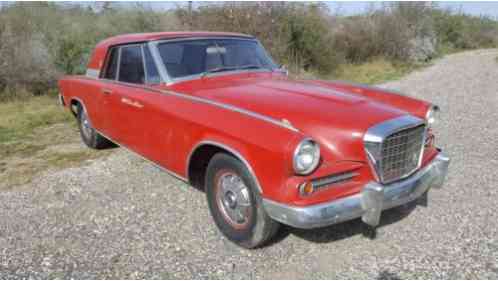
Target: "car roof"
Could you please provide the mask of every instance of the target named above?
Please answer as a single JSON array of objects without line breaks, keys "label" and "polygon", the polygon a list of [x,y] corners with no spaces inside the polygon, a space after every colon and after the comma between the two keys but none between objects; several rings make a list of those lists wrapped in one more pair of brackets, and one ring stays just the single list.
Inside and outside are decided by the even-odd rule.
[{"label": "car roof", "polygon": [[246,34],[227,32],[214,32],[198,31],[194,32],[186,31],[181,32],[163,32],[143,33],[125,34],[112,37],[105,39],[97,44],[91,57],[87,68],[99,71],[103,66],[104,60],[108,49],[113,46],[118,45],[136,43],[169,39],[182,38],[191,38],[222,37],[247,38],[254,38],[254,37]]},{"label": "car roof", "polygon": [[106,39],[101,42],[107,45],[114,45],[131,43],[136,42],[142,42],[160,40],[165,39],[197,37],[234,37],[253,38],[252,36],[240,33],[222,32],[212,32],[198,31],[196,32],[161,32],[145,33],[125,34],[112,37]]}]

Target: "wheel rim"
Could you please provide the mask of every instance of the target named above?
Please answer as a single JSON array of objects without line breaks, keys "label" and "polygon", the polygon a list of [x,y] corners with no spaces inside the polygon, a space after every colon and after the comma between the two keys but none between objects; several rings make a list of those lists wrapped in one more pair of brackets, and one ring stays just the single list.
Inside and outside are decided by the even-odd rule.
[{"label": "wheel rim", "polygon": [[83,133],[86,138],[88,138],[91,136],[92,132],[92,127],[85,110],[83,110],[81,114],[81,124],[82,124],[81,128]]},{"label": "wheel rim", "polygon": [[239,229],[246,227],[249,223],[252,215],[252,206],[249,188],[245,185],[243,181],[236,173],[229,171],[222,172],[217,178],[216,186],[217,184],[217,202],[223,216],[228,223],[234,228]]}]

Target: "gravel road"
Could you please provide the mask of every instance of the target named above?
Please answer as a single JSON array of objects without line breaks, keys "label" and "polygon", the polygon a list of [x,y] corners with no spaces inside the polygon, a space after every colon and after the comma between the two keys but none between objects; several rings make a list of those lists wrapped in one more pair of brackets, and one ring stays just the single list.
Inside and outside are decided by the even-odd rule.
[{"label": "gravel road", "polygon": [[250,251],[236,247],[221,236],[210,217],[204,194],[171,177],[122,149],[116,149],[109,157],[88,161],[80,167],[48,172],[30,184],[0,193],[0,278],[181,278],[312,278],[387,278],[452,278],[498,279],[498,192],[496,179],[498,162],[498,75],[497,50],[482,50],[451,55],[435,62],[433,66],[412,74],[401,80],[384,85],[436,103],[442,108],[442,120],[436,126],[438,144],[444,148],[452,158],[448,180],[443,189],[431,191],[428,209],[421,206],[414,208],[404,207],[385,212],[376,238],[372,240],[364,235],[364,229],[359,220],[321,229],[306,231],[283,227],[276,242],[264,248]]}]

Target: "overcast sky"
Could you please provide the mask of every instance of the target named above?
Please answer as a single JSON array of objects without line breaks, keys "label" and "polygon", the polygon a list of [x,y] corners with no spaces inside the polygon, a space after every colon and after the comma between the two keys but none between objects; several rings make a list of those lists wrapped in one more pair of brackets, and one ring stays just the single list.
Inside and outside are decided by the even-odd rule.
[{"label": "overcast sky", "polygon": [[[441,8],[447,9],[448,8],[454,11],[461,11],[465,13],[479,16],[480,15],[485,15],[493,17],[498,17],[498,2],[464,2],[456,1],[454,2],[437,2]],[[339,8],[340,13],[348,15],[362,13],[366,11],[372,2],[328,2],[329,8],[330,6],[332,12]],[[378,2],[373,5],[381,5]]]}]

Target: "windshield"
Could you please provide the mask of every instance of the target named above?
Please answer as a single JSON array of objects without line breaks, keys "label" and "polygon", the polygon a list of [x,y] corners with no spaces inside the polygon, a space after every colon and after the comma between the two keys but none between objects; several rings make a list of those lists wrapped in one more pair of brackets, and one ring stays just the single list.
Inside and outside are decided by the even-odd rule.
[{"label": "windshield", "polygon": [[193,39],[195,40],[168,42],[158,43],[158,51],[169,76],[173,79],[195,75],[204,75],[209,73],[238,70],[259,69],[274,70],[276,66],[261,45],[256,40],[232,39]]}]

